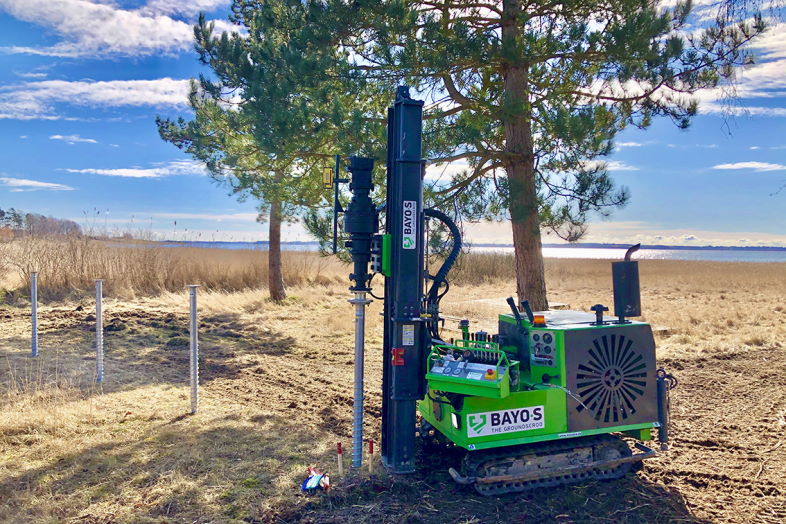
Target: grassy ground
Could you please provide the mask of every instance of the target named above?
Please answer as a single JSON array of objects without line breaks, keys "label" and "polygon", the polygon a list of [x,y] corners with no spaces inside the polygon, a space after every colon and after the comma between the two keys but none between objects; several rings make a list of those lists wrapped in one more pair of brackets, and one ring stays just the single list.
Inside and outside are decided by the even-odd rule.
[{"label": "grassy ground", "polygon": [[[189,416],[186,293],[164,293],[152,298],[107,298],[106,381],[102,391],[95,389],[91,299],[48,302],[41,307],[41,356],[29,359],[29,310],[21,304],[0,309],[0,517],[3,522],[565,522],[782,522],[786,517],[786,346],[786,264],[642,261],[641,274],[644,318],[662,329],[657,337],[659,362],[681,379],[673,398],[674,447],[637,474],[620,481],[591,483],[487,500],[453,484],[445,470],[457,458],[449,453],[422,455],[423,469],[413,476],[393,479],[364,471],[341,478],[335,474],[335,442],[349,446],[351,430],[353,317],[338,266],[327,278],[289,287],[291,298],[282,304],[267,303],[264,290],[202,292],[200,326],[202,395],[199,415]],[[578,309],[612,301],[609,263],[599,261],[553,260],[546,263],[551,299]],[[495,315],[507,309],[503,299],[514,292],[513,282],[502,277],[480,279],[465,273],[443,302],[446,315],[471,318],[479,328],[495,329]],[[377,301],[370,306],[367,345],[367,434],[378,439],[381,328]],[[304,497],[297,492],[309,463],[331,471],[334,489],[330,496]]]}]

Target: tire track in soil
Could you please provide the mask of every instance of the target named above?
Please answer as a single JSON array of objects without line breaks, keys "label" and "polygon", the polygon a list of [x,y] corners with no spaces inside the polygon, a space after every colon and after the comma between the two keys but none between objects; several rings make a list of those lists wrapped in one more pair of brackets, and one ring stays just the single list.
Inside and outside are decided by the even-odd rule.
[{"label": "tire track in soil", "polygon": [[727,352],[696,359],[670,359],[664,363],[668,369],[674,362],[680,384],[672,396],[673,448],[660,459],[650,463],[643,474],[650,479],[676,487],[685,498],[696,516],[719,522],[783,522],[786,490],[786,457],[780,444],[784,425],[777,415],[786,403],[786,351],[778,347],[735,352]]}]

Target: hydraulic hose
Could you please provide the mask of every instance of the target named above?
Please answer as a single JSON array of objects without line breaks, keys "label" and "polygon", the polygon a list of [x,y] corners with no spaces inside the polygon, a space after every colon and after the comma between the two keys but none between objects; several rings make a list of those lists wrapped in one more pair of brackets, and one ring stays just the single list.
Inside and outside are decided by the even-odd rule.
[{"label": "hydraulic hose", "polygon": [[447,274],[455,263],[461,251],[462,243],[461,233],[453,220],[446,214],[436,209],[428,208],[423,210],[425,216],[438,219],[447,226],[453,240],[453,244],[450,252],[437,273],[434,277],[432,285],[429,290],[428,297],[428,302],[433,303],[437,301],[438,293],[442,283],[446,281]]}]

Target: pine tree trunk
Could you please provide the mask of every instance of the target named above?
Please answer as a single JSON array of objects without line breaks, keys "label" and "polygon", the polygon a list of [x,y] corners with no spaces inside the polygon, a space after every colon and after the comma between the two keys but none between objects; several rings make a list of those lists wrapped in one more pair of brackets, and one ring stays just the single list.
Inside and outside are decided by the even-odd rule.
[{"label": "pine tree trunk", "polygon": [[286,298],[286,293],[283,279],[281,253],[281,225],[282,219],[281,202],[277,200],[271,201],[269,223],[269,239],[268,262],[269,269],[268,274],[268,283],[270,298],[275,301],[280,301]]},{"label": "pine tree trunk", "polygon": [[[531,121],[531,110],[528,99],[528,65],[521,60],[515,58],[504,65],[505,109],[503,118],[505,138],[505,167],[510,189],[509,209],[511,217],[516,266],[517,293],[519,300],[528,299],[533,310],[548,310],[542,250],[536,181],[534,148]],[[521,8],[518,0],[504,0],[503,5],[502,29],[503,47],[508,43],[513,49],[521,31],[517,17]]]}]

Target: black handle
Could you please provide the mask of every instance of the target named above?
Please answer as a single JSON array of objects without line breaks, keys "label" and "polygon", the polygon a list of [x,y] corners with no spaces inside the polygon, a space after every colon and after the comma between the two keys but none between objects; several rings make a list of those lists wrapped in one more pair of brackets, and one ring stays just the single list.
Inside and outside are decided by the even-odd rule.
[{"label": "black handle", "polygon": [[595,325],[603,325],[603,314],[605,311],[609,311],[609,308],[601,304],[596,304],[590,308],[596,315],[596,320]]},{"label": "black handle", "polygon": [[507,297],[506,301],[510,307],[516,320],[518,325],[520,326],[522,322],[522,318],[517,308],[514,299],[511,297]]},{"label": "black handle", "polygon": [[525,311],[530,322],[534,324],[534,315],[530,306],[528,300],[523,300],[521,303],[522,307]]}]

